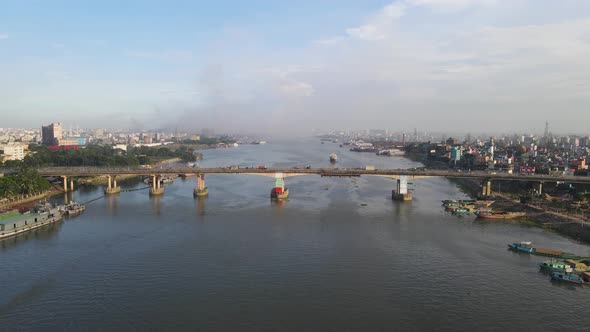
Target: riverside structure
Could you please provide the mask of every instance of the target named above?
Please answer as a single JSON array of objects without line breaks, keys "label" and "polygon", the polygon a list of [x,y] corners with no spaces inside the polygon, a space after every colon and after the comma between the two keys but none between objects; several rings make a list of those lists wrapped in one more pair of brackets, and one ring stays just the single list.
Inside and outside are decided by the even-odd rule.
[{"label": "riverside structure", "polygon": [[[561,182],[590,184],[590,176],[553,176],[538,174],[525,175],[483,171],[465,172],[459,172],[447,170],[425,169],[376,169],[370,166],[363,168],[251,168],[228,167],[200,168],[182,166],[180,167],[162,167],[158,169],[150,169],[130,167],[54,167],[38,168],[37,170],[41,176],[61,176],[64,180],[64,189],[67,190],[67,178],[103,175],[107,175],[114,180],[114,187],[109,186],[104,192],[108,194],[118,192],[115,177],[119,175],[125,175],[152,176],[154,185],[150,190],[151,195],[160,195],[164,193],[164,188],[157,185],[160,176],[168,174],[197,174],[197,182],[196,191],[202,191],[205,187],[205,174],[233,174],[256,175],[280,179],[297,176],[319,175],[323,177],[344,177],[375,176],[397,180],[397,190],[392,191],[392,197],[407,201],[413,199],[407,188],[409,179],[416,179],[436,177],[481,179],[481,196],[491,196],[492,180],[505,181],[518,181],[537,182],[540,193],[544,182]],[[10,169],[1,170],[5,175],[16,171]],[[70,183],[70,190],[73,190],[73,179]]]}]

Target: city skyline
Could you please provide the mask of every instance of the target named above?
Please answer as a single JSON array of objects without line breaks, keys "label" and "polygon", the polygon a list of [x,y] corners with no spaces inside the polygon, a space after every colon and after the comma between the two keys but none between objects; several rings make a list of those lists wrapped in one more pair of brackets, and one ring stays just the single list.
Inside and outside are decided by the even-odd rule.
[{"label": "city skyline", "polygon": [[182,130],[209,127],[221,131],[266,131],[273,135],[308,134],[312,128],[388,128],[401,131],[417,127],[429,132],[518,132],[543,133],[545,120],[550,121],[552,132],[561,134],[584,133],[590,116],[584,109],[590,100],[588,61],[590,57],[590,3],[582,1],[409,0],[391,1],[361,1],[302,2],[297,5],[260,1],[237,3],[223,1],[212,4],[184,2],[129,2],[123,5],[109,1],[91,5],[65,1],[51,4],[7,1],[0,16],[0,114],[4,115],[3,127],[34,127],[55,121],[87,128],[178,128]]}]

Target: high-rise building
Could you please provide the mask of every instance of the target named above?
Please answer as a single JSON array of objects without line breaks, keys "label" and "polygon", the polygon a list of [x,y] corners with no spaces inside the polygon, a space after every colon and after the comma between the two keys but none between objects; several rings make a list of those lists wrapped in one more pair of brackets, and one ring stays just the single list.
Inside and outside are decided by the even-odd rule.
[{"label": "high-rise building", "polygon": [[3,156],[4,160],[23,160],[25,155],[24,152],[24,146],[21,144],[10,144],[3,147],[0,147],[0,150],[3,150]]},{"label": "high-rise building", "polygon": [[42,143],[45,145],[57,145],[59,144],[59,140],[62,139],[62,128],[61,123],[53,123],[47,126],[42,126]]}]

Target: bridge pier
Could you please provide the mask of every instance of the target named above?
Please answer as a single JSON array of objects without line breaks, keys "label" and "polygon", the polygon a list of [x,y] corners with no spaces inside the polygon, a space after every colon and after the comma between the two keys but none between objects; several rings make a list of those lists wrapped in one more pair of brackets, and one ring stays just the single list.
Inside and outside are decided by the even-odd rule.
[{"label": "bridge pier", "polygon": [[64,192],[68,193],[68,180],[67,176],[62,176],[63,178],[63,188]]},{"label": "bridge pier", "polygon": [[540,181],[538,184],[538,194],[541,195],[542,195],[543,185],[543,181]]},{"label": "bridge pier", "polygon": [[492,183],[491,179],[485,179],[482,181],[481,188],[482,186],[481,196],[485,198],[486,197],[491,197],[492,191]]},{"label": "bridge pier", "polygon": [[271,194],[271,199],[281,200],[286,199],[288,198],[289,194],[288,188],[285,188],[284,183],[284,177],[283,173],[275,173],[275,188],[274,186],[271,190],[270,196]]},{"label": "bridge pier", "polygon": [[196,185],[196,187],[193,192],[194,197],[203,197],[208,195],[208,189],[205,185],[205,175],[203,174],[197,174]]},{"label": "bridge pier", "polygon": [[392,198],[393,200],[404,201],[411,201],[413,198],[412,193],[408,192],[408,188],[407,176],[402,175],[397,181],[397,186],[396,190],[392,190]]},{"label": "bridge pier", "polygon": [[164,188],[161,186],[160,181],[160,177],[157,175],[152,175],[152,188],[150,188],[149,193],[150,195],[155,196],[164,194]]},{"label": "bridge pier", "polygon": [[121,191],[121,189],[118,185],[117,187],[117,182],[115,176],[108,175],[108,184],[107,188],[104,189],[104,192],[106,195],[120,193]]}]

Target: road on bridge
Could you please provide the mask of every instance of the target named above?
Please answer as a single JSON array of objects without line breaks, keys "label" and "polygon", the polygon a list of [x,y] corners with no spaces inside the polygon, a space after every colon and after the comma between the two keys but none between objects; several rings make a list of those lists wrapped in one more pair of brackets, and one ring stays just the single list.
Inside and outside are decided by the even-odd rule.
[{"label": "road on bridge", "polygon": [[[52,167],[36,168],[41,176],[82,176],[115,175],[192,174],[246,174],[272,176],[317,175],[324,176],[375,176],[392,177],[407,176],[411,178],[443,177],[448,178],[466,178],[513,181],[552,182],[585,183],[590,184],[590,176],[554,176],[539,174],[528,175],[481,171],[465,172],[460,172],[449,170],[419,169],[376,169],[372,170],[357,168],[244,168],[232,167],[206,168],[162,166],[164,167],[151,169],[138,167]],[[7,175],[16,170],[5,169],[0,171]]]}]

